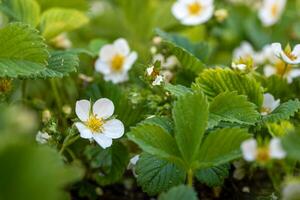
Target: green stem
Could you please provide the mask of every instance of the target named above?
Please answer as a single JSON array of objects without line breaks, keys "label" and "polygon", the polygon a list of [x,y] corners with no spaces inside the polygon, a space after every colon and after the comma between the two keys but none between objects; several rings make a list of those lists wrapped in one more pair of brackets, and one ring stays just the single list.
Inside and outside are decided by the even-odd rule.
[{"label": "green stem", "polygon": [[283,80],[285,73],[286,75],[286,71],[288,67],[288,64],[285,63],[284,70],[281,76],[281,77]]},{"label": "green stem", "polygon": [[79,136],[81,135],[76,135],[76,136],[70,139],[68,138],[70,137],[66,137],[66,139],[65,139],[59,152],[59,154],[62,154],[66,148],[72,144],[81,137]]},{"label": "green stem", "polygon": [[192,187],[193,185],[193,170],[191,169],[189,169],[187,175],[188,186]]},{"label": "green stem", "polygon": [[56,103],[59,109],[62,109],[62,104],[59,94],[55,80],[56,79],[50,79],[51,87],[52,88]]}]

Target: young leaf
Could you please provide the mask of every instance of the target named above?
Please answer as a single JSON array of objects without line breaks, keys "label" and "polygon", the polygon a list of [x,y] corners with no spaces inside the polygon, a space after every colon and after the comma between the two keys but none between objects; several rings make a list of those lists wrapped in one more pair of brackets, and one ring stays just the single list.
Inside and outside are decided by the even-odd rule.
[{"label": "young leaf", "polygon": [[165,191],[174,186],[184,183],[186,174],[183,169],[179,168],[175,165],[164,160],[162,160],[155,156],[149,154],[143,153],[140,157],[139,161],[138,161],[136,166],[137,180],[138,185],[142,186],[143,191],[148,193],[150,195],[154,195],[161,192]]},{"label": "young leaf", "polygon": [[236,91],[240,95],[247,95],[248,100],[256,104],[259,108],[262,104],[263,98],[263,89],[257,81],[252,77],[248,75],[240,74],[232,70],[228,69],[217,68],[215,69],[208,69],[204,71],[200,75],[196,80],[192,87],[195,90],[201,90],[207,95],[210,100],[218,95],[223,92],[230,91]]},{"label": "young leaf", "polygon": [[190,51],[188,50],[195,50],[196,46],[192,45],[188,40],[182,37],[178,36],[171,35],[158,29],[156,31],[158,35],[164,39],[165,40],[164,42],[172,54],[176,56],[181,63],[181,65],[185,68],[190,70],[197,74],[202,71],[205,67],[205,64]]},{"label": "young leaf", "polygon": [[41,28],[42,34],[47,40],[51,39],[60,34],[64,32],[68,32],[76,29],[88,23],[88,19],[83,13],[79,11],[74,9],[52,8],[46,11],[42,14],[41,21]]},{"label": "young leaf", "polygon": [[227,164],[223,164],[225,165],[216,166],[209,168],[201,169],[197,171],[196,171],[195,175],[198,180],[199,181],[211,187],[221,186],[223,183],[225,178],[229,176],[229,165]]},{"label": "young leaf", "polygon": [[38,25],[40,18],[40,7],[38,3],[34,0],[4,0],[3,2],[3,6],[4,6],[8,9],[9,13],[6,14],[11,15],[10,13],[12,13],[12,17],[17,21],[24,22],[22,23],[33,25],[31,26],[35,27]]},{"label": "young leaf", "polygon": [[248,101],[247,102],[247,97],[243,95],[239,95],[235,92],[227,92],[221,93],[213,99],[210,104],[209,123],[209,127],[211,128],[218,125],[218,123],[222,121],[241,124],[244,125],[252,125],[256,123],[260,116],[256,109],[256,105]]},{"label": "young leaf", "polygon": [[164,87],[164,89],[170,92],[171,94],[172,95],[178,98],[178,97],[183,96],[188,93],[192,93],[192,90],[191,89],[186,87],[182,85],[178,85],[166,84]]},{"label": "young leaf", "polygon": [[179,164],[181,164],[180,153],[176,144],[175,140],[165,129],[160,126],[153,124],[144,124],[142,123],[137,126],[131,129],[131,131],[127,134],[128,138],[139,145],[143,150],[144,151],[148,153],[170,161]]},{"label": "young leaf", "polygon": [[46,63],[48,59],[49,55],[44,42],[42,38],[35,29],[31,28],[27,25],[24,25],[20,23],[13,23],[0,30],[0,77],[11,77],[9,78],[26,77],[31,76],[38,73],[46,68]]},{"label": "young leaf", "polygon": [[164,193],[163,193],[159,196],[158,200],[198,200],[197,195],[193,188],[192,188],[188,186],[182,185],[180,186],[174,187],[169,190],[168,192]]},{"label": "young leaf", "polygon": [[175,127],[175,134],[176,142],[186,163],[190,163],[194,160],[197,153],[203,137],[205,130],[207,126],[208,116],[208,103],[205,96],[201,92],[197,93],[192,93],[181,97],[176,101],[172,111]]},{"label": "young leaf", "polygon": [[281,120],[286,120],[290,119],[290,117],[294,116],[294,115],[300,108],[300,103],[298,99],[294,100],[290,100],[284,103],[283,103],[278,107],[271,113],[270,114],[263,117],[263,122],[277,122]]},{"label": "young leaf", "polygon": [[226,163],[232,160],[239,158],[241,156],[240,147],[242,142],[250,137],[246,130],[237,128],[226,128],[224,129],[219,129],[212,132],[208,134],[201,146],[199,150],[198,159],[198,163],[200,168],[206,168],[214,166],[218,166]]}]

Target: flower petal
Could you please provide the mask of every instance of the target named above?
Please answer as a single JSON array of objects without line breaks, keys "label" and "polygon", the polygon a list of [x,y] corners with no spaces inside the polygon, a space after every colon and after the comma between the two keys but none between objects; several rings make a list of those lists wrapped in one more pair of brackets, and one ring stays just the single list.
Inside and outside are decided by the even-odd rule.
[{"label": "flower petal", "polygon": [[266,65],[264,68],[264,75],[267,77],[269,77],[275,74],[276,74],[276,70],[275,67],[274,67],[270,65]]},{"label": "flower petal", "polygon": [[93,135],[90,129],[83,124],[84,123],[76,122],[75,125],[80,133],[80,137],[87,139],[90,139],[94,136]]},{"label": "flower petal", "polygon": [[77,116],[80,120],[85,122],[86,121],[87,121],[89,117],[90,109],[91,106],[89,101],[87,100],[81,100],[76,102],[75,112]]},{"label": "flower petal", "polygon": [[98,117],[106,119],[113,115],[114,111],[114,105],[112,101],[106,98],[101,98],[94,103],[93,108],[93,114],[97,116]]},{"label": "flower petal", "polygon": [[109,44],[110,45],[105,45],[101,48],[100,52],[99,56],[100,54],[100,59],[103,61],[110,62],[114,56],[115,54],[116,56],[117,52],[114,46]]},{"label": "flower petal", "polygon": [[172,9],[172,11],[171,9],[173,16],[174,14],[174,17],[180,20],[186,17],[187,15],[188,17],[188,12],[186,2],[182,1],[177,1],[177,2],[173,4]]},{"label": "flower petal", "polygon": [[112,139],[107,137],[104,135],[100,133],[99,134],[95,134],[94,133],[93,138],[103,149],[107,149],[106,148],[111,146],[112,144]]},{"label": "flower petal", "polygon": [[122,54],[120,55],[127,56],[129,54],[130,50],[128,43],[124,38],[121,38],[117,39],[114,43],[115,51],[116,49],[117,53]]},{"label": "flower petal", "polygon": [[279,138],[273,138],[270,142],[270,154],[271,158],[279,159],[283,159],[286,155],[286,153],[283,149],[281,145],[281,142]]},{"label": "flower petal", "polygon": [[138,56],[136,52],[131,52],[130,54],[126,59],[123,67],[123,71],[127,71],[126,72],[130,69],[131,69],[132,66],[136,60],[137,60]]},{"label": "flower petal", "polygon": [[128,76],[127,72],[124,72],[120,73],[112,73],[104,76],[104,80],[107,81],[111,81],[115,84],[121,83],[126,81],[128,80]]},{"label": "flower petal", "polygon": [[96,71],[97,71],[105,75],[108,74],[112,73],[111,72],[111,68],[108,64],[108,63],[101,60],[102,59],[97,59],[95,65],[95,67]]},{"label": "flower petal", "polygon": [[107,121],[103,126],[103,133],[104,135],[113,139],[116,139],[122,137],[124,133],[124,127],[123,123],[119,120],[115,119],[114,119]]},{"label": "flower petal", "polygon": [[272,46],[273,52],[277,57],[281,57],[281,55],[283,52],[282,47],[280,43],[273,43],[271,44]]},{"label": "flower petal", "polygon": [[294,48],[292,52],[292,54],[298,57],[300,56],[300,44],[297,44]]},{"label": "flower petal", "polygon": [[263,106],[264,108],[268,108],[271,110],[269,111],[273,111],[276,107],[278,107],[280,103],[280,100],[276,100],[275,102],[275,98],[270,93],[266,93],[265,95],[264,93],[264,97]]},{"label": "flower petal", "polygon": [[245,141],[241,144],[241,148],[243,155],[244,159],[247,161],[254,161],[256,159],[257,147],[257,143],[255,139],[249,139]]}]

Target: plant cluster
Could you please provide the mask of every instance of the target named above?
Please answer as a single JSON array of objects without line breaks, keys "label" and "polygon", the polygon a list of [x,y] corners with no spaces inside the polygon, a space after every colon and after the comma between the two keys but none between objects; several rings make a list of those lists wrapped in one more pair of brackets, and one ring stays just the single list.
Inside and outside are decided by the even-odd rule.
[{"label": "plant cluster", "polygon": [[139,199],[180,200],[215,199],[274,199],[295,200],[300,199],[300,136],[299,132],[300,86],[300,29],[299,18],[300,0],[253,0],[249,1],[229,0],[220,1],[206,0],[6,0],[0,0],[0,199],[22,200],[85,199]]}]

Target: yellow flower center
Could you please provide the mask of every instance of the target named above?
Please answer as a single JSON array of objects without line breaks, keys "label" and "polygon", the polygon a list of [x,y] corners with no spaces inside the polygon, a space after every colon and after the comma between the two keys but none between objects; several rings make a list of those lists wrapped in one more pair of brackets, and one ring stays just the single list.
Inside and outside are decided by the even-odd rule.
[{"label": "yellow flower center", "polygon": [[261,113],[267,113],[267,114],[271,113],[271,108],[263,107],[260,109]]},{"label": "yellow flower center", "polygon": [[125,57],[123,55],[117,54],[112,58],[111,65],[113,71],[120,71],[122,69],[125,59]]},{"label": "yellow flower center", "polygon": [[188,5],[188,10],[190,15],[199,15],[199,13],[200,13],[202,9],[202,5],[197,2],[195,2]]},{"label": "yellow flower center", "polygon": [[278,61],[275,65],[276,70],[276,74],[280,76],[283,76],[290,72],[292,68],[291,65],[287,64],[282,61]]},{"label": "yellow flower center", "polygon": [[94,133],[99,133],[103,131],[104,120],[102,118],[98,118],[94,115],[91,115],[86,123],[86,126]]},{"label": "yellow flower center", "polygon": [[274,3],[271,8],[271,15],[274,17],[276,17],[278,13],[279,9],[279,8],[278,4]]},{"label": "yellow flower center", "polygon": [[297,59],[297,56],[296,56],[290,52],[285,52],[286,56],[293,61]]},{"label": "yellow flower center", "polygon": [[267,147],[259,147],[257,151],[256,160],[261,163],[265,163],[270,159],[269,148]]}]

